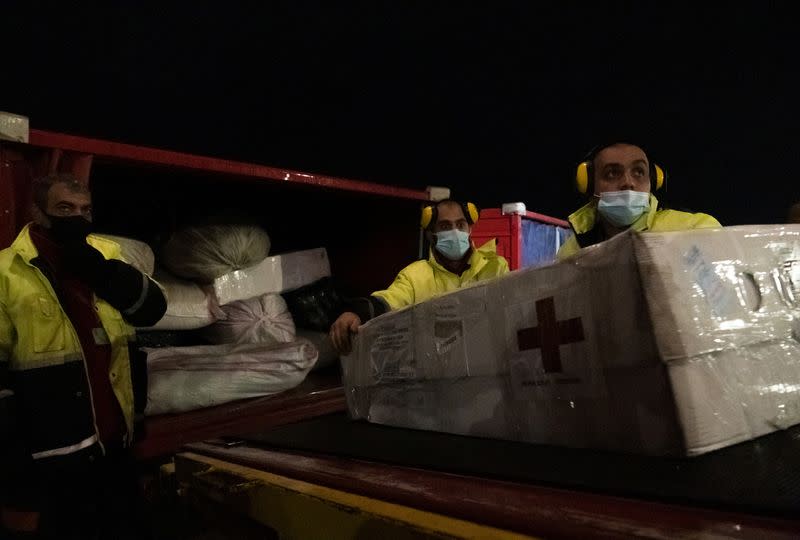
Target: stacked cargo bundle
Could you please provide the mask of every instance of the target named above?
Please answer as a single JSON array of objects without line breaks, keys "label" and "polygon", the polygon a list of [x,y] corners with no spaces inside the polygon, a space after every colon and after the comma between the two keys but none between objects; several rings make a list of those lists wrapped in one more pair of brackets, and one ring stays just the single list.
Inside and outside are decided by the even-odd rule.
[{"label": "stacked cargo bundle", "polygon": [[[161,248],[157,263],[150,247],[143,243],[114,237],[123,247],[123,257],[142,271],[154,276],[166,292],[168,307],[164,316],[155,326],[137,329],[139,343],[147,355],[148,381],[147,415],[180,412],[219,404],[238,399],[268,395],[292,388],[301,382],[312,368],[336,358],[328,339],[320,324],[304,327],[308,320],[319,323],[316,306],[310,305],[318,297],[328,299],[331,295],[319,295],[320,284],[330,282],[330,267],[325,248],[269,256],[270,241],[266,232],[257,226],[237,225],[201,225],[178,230]],[[301,324],[299,332],[295,327],[295,318],[282,294],[289,294]],[[333,317],[335,305],[326,307]]]}]

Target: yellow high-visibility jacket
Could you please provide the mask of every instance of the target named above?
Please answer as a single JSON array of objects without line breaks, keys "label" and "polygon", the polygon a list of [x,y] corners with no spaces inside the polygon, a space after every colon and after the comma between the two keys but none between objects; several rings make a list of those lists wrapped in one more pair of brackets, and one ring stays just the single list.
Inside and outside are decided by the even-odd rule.
[{"label": "yellow high-visibility jacket", "polygon": [[443,293],[455,290],[471,283],[500,276],[509,272],[508,262],[496,253],[496,242],[492,240],[478,248],[474,248],[469,259],[469,267],[459,276],[447,270],[436,260],[432,249],[427,260],[419,260],[401,270],[391,285],[385,290],[374,292],[372,296],[382,299],[393,310],[421,302]]},{"label": "yellow high-visibility jacket", "polygon": [[[659,232],[721,227],[720,223],[712,216],[702,213],[691,213],[668,209],[658,209],[658,199],[651,193],[649,210],[643,214],[630,226],[630,230]],[[562,245],[557,254],[559,260],[578,252],[581,248],[596,243],[600,240],[599,235],[593,234],[598,223],[597,201],[592,201],[570,215],[568,219],[575,233]]]},{"label": "yellow high-visibility jacket", "polygon": [[[70,455],[96,445],[98,441],[83,353],[76,331],[65,313],[49,280],[31,261],[38,253],[26,226],[9,248],[0,251],[0,362],[5,362],[14,382],[17,416],[25,421],[26,447],[34,460]],[[135,331],[111,305],[95,296],[94,302],[104,333],[99,328],[95,332],[99,339],[108,339],[111,346],[111,358],[108,376],[126,422],[129,442],[133,434],[134,403],[128,344]],[[107,259],[121,259],[119,245],[111,240],[91,235],[86,240]]]}]

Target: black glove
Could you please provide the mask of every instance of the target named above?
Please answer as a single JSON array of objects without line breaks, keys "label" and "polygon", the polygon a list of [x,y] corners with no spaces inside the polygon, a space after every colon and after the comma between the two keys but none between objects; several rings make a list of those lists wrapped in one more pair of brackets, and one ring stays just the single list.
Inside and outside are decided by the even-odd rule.
[{"label": "black glove", "polygon": [[111,270],[111,266],[101,253],[87,243],[85,239],[81,242],[73,242],[62,245],[64,266],[67,271],[74,275],[85,283],[96,292],[98,288],[102,287],[108,283]]}]

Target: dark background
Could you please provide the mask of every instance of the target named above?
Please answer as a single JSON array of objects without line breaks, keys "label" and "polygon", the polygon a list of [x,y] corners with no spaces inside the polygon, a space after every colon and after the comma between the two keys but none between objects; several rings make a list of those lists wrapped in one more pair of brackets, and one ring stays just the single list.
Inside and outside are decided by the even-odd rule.
[{"label": "dark background", "polygon": [[174,5],[122,2],[75,7],[57,3],[3,2],[0,7],[3,66],[0,75],[0,109],[30,116],[32,127],[255,162],[287,168],[411,187],[442,184],[486,207],[521,199],[533,210],[563,218],[581,203],[571,185],[573,166],[597,142],[622,139],[640,143],[671,175],[666,197],[673,206],[712,213],[724,224],[782,222],[791,203],[800,198],[796,177],[798,148],[798,38],[790,3],[759,2],[696,7],[668,3],[399,1],[391,2],[196,2]]}]

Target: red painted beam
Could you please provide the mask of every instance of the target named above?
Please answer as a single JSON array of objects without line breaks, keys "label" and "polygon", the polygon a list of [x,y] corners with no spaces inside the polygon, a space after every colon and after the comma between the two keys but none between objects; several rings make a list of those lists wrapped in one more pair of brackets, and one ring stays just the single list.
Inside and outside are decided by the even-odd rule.
[{"label": "red painted beam", "polygon": [[204,171],[252,179],[310,185],[340,190],[352,191],[376,195],[425,201],[428,197],[426,191],[398,187],[368,182],[307,173],[255,164],[158,149],[115,142],[32,129],[29,136],[29,145],[94,155],[98,159],[120,162],[168,166],[181,169]]},{"label": "red painted beam", "polygon": [[307,482],[449,516],[518,532],[551,538],[737,538],[794,539],[800,536],[800,521],[779,519],[635,499],[409,468],[318,454],[289,452],[246,446],[225,448],[205,443],[187,445],[189,451]]},{"label": "red painted beam", "polygon": [[569,222],[565,220],[560,219],[537,213],[529,211],[525,212],[525,216],[531,219],[545,223],[561,227],[569,228],[570,226]]}]

